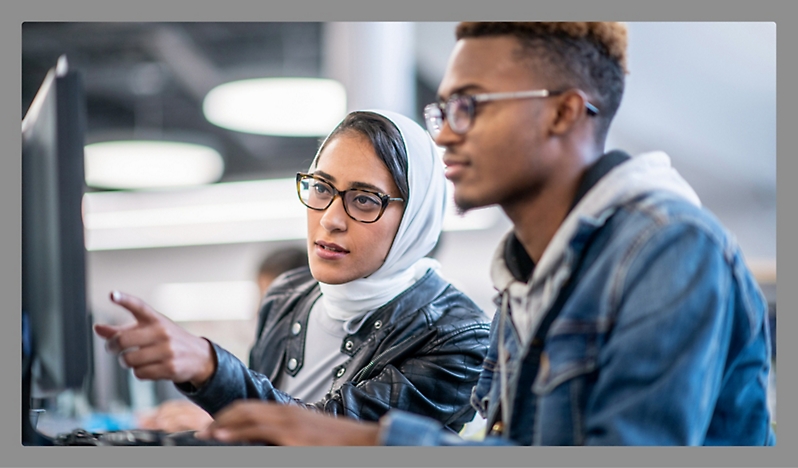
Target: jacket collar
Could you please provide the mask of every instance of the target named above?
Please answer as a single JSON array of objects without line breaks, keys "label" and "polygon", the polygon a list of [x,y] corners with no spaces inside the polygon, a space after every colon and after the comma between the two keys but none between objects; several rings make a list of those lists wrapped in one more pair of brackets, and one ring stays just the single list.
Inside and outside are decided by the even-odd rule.
[{"label": "jacket collar", "polygon": [[[506,237],[503,243],[503,252],[501,252],[505,265],[513,280],[527,283],[531,277],[536,265],[523,247],[514,232],[510,232]],[[579,202],[597,182],[611,170],[631,158],[628,154],[619,150],[614,150],[603,155],[592,165],[587,169],[580,182],[576,194],[568,212],[570,213]]]},{"label": "jacket collar", "polygon": [[[448,287],[449,283],[436,273],[434,269],[429,269],[424,275],[411,286],[391,300],[367,316],[362,324],[354,334],[355,336],[366,335],[384,326],[395,325],[407,311],[417,311],[428,305]],[[299,308],[300,315],[294,319],[306,324],[312,304],[322,295],[317,283],[306,299],[306,306]],[[303,324],[303,330],[307,328]]]}]

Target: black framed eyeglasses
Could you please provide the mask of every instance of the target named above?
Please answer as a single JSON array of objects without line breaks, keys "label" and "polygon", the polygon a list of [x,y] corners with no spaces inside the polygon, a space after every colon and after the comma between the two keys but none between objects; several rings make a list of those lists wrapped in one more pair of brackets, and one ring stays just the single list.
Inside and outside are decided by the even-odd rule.
[{"label": "black framed eyeglasses", "polygon": [[[444,120],[448,123],[453,132],[461,135],[466,133],[472,124],[476,104],[499,100],[537,98],[542,98],[559,95],[566,91],[551,91],[543,89],[535,90],[512,92],[487,93],[471,95],[454,95],[444,102],[429,103],[424,109],[424,117],[428,131],[433,139],[437,138],[442,128]],[[600,109],[586,101],[585,106],[588,115],[593,116],[598,114]]]},{"label": "black framed eyeglasses", "polygon": [[327,210],[337,196],[341,197],[344,209],[348,216],[357,221],[364,223],[373,223],[379,220],[390,202],[399,201],[404,202],[403,198],[393,198],[386,194],[363,189],[338,190],[332,184],[321,178],[312,174],[302,173],[297,173],[296,179],[297,185],[297,191],[300,201],[308,208],[319,211]]}]

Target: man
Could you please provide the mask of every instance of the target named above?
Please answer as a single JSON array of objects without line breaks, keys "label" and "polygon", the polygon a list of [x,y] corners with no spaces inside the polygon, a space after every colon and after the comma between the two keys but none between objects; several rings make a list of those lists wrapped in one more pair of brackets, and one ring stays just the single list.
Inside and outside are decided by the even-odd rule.
[{"label": "man", "polygon": [[[491,327],[491,348],[471,401],[488,423],[489,433],[483,444],[564,445],[774,445],[766,394],[770,357],[766,304],[731,237],[711,214],[701,208],[697,195],[676,172],[663,152],[630,157],[619,151],[604,153],[605,138],[624,91],[626,28],[618,23],[461,23],[457,29],[457,43],[438,91],[440,102],[426,107],[425,116],[431,134],[445,150],[446,176],[454,183],[456,204],[464,210],[498,203],[514,225],[495,253],[491,274],[501,304]],[[395,445],[445,445],[466,443],[433,422],[414,415],[391,411],[376,425],[337,421],[285,409],[243,402],[227,410],[202,436],[230,440],[266,440],[276,444]]]}]

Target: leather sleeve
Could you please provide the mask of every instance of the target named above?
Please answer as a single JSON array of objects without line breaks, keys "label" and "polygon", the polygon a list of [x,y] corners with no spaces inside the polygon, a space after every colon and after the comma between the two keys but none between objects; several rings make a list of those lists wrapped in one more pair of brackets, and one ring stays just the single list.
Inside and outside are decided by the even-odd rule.
[{"label": "leather sleeve", "polygon": [[434,418],[455,431],[459,431],[465,423],[472,419],[475,411],[469,404],[471,390],[478,378],[483,360],[487,350],[489,329],[487,323],[475,323],[469,326],[447,331],[435,328],[419,336],[409,338],[407,342],[400,343],[403,351],[394,357],[377,356],[374,361],[386,362],[381,368],[372,368],[368,373],[355,380],[347,382],[316,405],[328,413],[349,416],[357,419],[376,421],[390,409],[394,408]]},{"label": "leather sleeve", "polygon": [[320,410],[319,405],[307,404],[275,388],[267,376],[248,369],[246,365],[233,355],[216,344],[212,343],[218,359],[217,370],[208,382],[198,389],[186,383],[176,384],[178,389],[206,411],[213,415],[234,401],[240,399],[256,399],[284,404],[293,404],[302,406],[312,409]]},{"label": "leather sleeve", "polygon": [[428,416],[440,421],[455,431],[459,431],[464,424],[472,419],[475,410],[469,406],[471,390],[477,380],[488,344],[488,324],[479,323],[440,335],[433,328],[423,335],[410,338],[418,343],[401,342],[400,353],[380,369],[374,368],[373,374],[359,380],[347,382],[319,402],[305,403],[275,388],[267,377],[251,370],[233,355],[217,345],[213,344],[218,360],[217,371],[202,388],[194,389],[185,384],[177,384],[178,388],[196,403],[212,415],[237,399],[257,399],[285,404],[295,404],[314,410],[361,420],[376,421],[391,408],[399,409]]},{"label": "leather sleeve", "polygon": [[[432,417],[456,431],[473,418],[474,412],[469,403],[471,391],[477,381],[488,348],[489,326],[483,312],[460,292],[450,288],[426,306],[412,313],[400,313],[405,319],[398,321],[392,320],[383,327],[384,337],[379,339],[373,354],[365,358],[358,357],[352,372],[320,401],[311,403],[298,400],[275,388],[267,375],[254,371],[226,350],[212,343],[217,357],[217,370],[201,389],[178,383],[178,389],[208,412],[214,414],[237,399],[256,399],[284,404],[300,405],[309,409],[362,420],[377,420],[390,409],[395,408]],[[257,351],[269,353],[269,361],[280,360],[276,353],[281,353],[284,345],[270,338],[268,347]],[[269,369],[270,365],[261,366],[265,360],[261,355],[258,370]],[[263,310],[271,309],[268,303]]]}]

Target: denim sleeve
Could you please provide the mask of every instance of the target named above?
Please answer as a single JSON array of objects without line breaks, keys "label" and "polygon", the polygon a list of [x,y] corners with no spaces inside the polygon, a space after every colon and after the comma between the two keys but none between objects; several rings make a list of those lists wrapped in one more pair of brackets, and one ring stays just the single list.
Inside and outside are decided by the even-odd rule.
[{"label": "denim sleeve", "polygon": [[498,359],[498,341],[499,319],[502,311],[496,310],[491,321],[487,354],[481,365],[481,370],[476,384],[472,389],[470,400],[471,406],[476,409],[482,418],[488,418],[489,395]]},{"label": "denim sleeve", "polygon": [[461,438],[452,432],[444,429],[440,423],[430,418],[399,410],[392,410],[380,419],[379,445],[396,446],[460,446],[481,445],[485,446],[512,445],[511,441],[496,437],[488,437],[481,441],[469,441]]},{"label": "denim sleeve", "polygon": [[733,276],[721,243],[711,231],[690,223],[674,223],[654,228],[638,237],[637,242],[628,252],[627,259],[616,271],[610,284],[609,307],[615,313],[613,330],[599,352],[598,375],[593,390],[587,398],[585,414],[586,445],[700,445],[708,427],[723,379],[733,322],[733,313],[729,310],[728,299],[733,283]]}]

